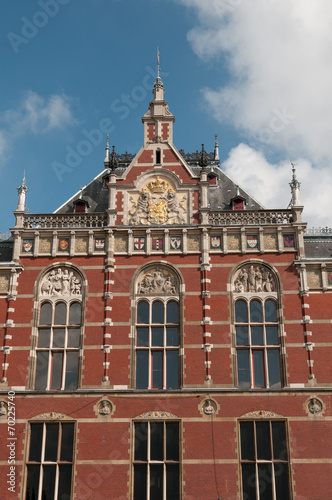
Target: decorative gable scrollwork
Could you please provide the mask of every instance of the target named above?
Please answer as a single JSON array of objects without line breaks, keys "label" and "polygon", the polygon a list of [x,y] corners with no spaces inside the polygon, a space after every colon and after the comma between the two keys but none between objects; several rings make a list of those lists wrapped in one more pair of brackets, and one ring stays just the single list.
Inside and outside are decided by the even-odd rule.
[{"label": "decorative gable scrollwork", "polygon": [[276,292],[276,285],[275,278],[268,267],[260,264],[248,264],[240,268],[235,275],[234,280],[234,293],[249,293],[272,292]]},{"label": "decorative gable scrollwork", "polygon": [[178,286],[177,281],[173,275],[169,272],[164,269],[156,267],[148,270],[149,271],[142,275],[137,284],[137,294],[146,295],[156,294],[173,295],[178,295]]},{"label": "decorative gable scrollwork", "polygon": [[179,196],[173,187],[164,179],[158,176],[147,183],[138,195],[131,196],[129,200],[132,205],[130,212],[129,224],[135,225],[144,224],[154,224],[158,225],[169,224],[184,224],[186,220],[185,216],[187,212],[185,204],[186,199],[186,195]]},{"label": "decorative gable scrollwork", "polygon": [[42,279],[40,291],[42,296],[47,296],[52,297],[63,296],[67,297],[74,296],[80,296],[81,294],[82,282],[80,276],[75,271],[64,268],[58,267],[60,268],[54,269],[47,273]]}]

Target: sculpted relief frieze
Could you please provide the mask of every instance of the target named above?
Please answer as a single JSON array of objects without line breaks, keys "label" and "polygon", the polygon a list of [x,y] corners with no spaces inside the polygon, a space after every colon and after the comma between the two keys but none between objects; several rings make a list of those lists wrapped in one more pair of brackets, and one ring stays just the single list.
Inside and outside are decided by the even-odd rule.
[{"label": "sculpted relief frieze", "polygon": [[178,290],[177,283],[175,279],[172,274],[163,269],[157,267],[152,269],[151,269],[143,275],[137,284],[137,294],[147,295],[152,294],[158,294],[173,295],[178,294]]},{"label": "sculpted relief frieze", "polygon": [[186,196],[182,194],[176,193],[175,189],[164,179],[158,176],[147,183],[137,195],[132,195],[129,199],[132,206],[129,212],[129,224],[137,225],[142,224],[154,224],[158,225],[169,224],[185,224],[187,211],[185,204],[186,200]]},{"label": "sculpted relief frieze", "polygon": [[269,269],[265,266],[258,264],[251,264],[244,266],[239,270],[235,276],[234,283],[234,291],[238,293],[245,293],[276,292],[276,284],[275,279],[273,275]]},{"label": "sculpted relief frieze", "polygon": [[41,283],[41,295],[46,296],[76,296],[81,295],[81,290],[82,284],[81,279],[75,271],[71,270],[66,269],[68,268],[59,268],[52,270],[45,275]]}]

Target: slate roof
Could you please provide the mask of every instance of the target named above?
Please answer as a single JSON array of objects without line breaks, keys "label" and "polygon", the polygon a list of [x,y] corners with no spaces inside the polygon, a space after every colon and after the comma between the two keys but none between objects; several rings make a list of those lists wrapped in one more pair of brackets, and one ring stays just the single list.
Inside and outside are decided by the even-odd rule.
[{"label": "slate roof", "polygon": [[13,240],[11,239],[8,239],[4,240],[0,240],[0,262],[10,262],[12,261],[13,247]]},{"label": "slate roof", "polygon": [[332,236],[326,236],[321,235],[321,236],[304,236],[304,242],[306,258],[313,259],[323,259],[332,258]]}]

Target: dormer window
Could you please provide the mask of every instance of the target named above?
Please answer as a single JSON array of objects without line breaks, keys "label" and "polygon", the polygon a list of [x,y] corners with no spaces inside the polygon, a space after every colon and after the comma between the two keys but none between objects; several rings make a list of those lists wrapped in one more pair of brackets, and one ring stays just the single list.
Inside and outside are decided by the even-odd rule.
[{"label": "dormer window", "polygon": [[208,177],[209,186],[217,186],[217,183],[218,179],[217,175],[213,174],[209,174]]},{"label": "dormer window", "polygon": [[89,207],[88,202],[82,199],[77,199],[79,200],[74,201],[74,213],[86,213],[87,211],[88,205]]},{"label": "dormer window", "polygon": [[233,210],[244,210],[244,199],[242,198],[236,198],[232,200],[232,206]]}]

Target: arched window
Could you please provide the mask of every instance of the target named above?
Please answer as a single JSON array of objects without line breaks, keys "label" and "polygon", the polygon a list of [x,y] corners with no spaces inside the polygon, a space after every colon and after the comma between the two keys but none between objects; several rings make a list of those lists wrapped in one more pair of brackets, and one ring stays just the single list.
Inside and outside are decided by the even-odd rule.
[{"label": "arched window", "polygon": [[162,268],[153,268],[141,275],[137,284],[136,321],[135,344],[136,378],[136,389],[177,389],[179,385],[179,357],[180,335],[180,322],[178,288],[177,282],[172,274]]},{"label": "arched window", "polygon": [[235,343],[236,349],[237,383],[240,388],[267,388],[280,389],[282,381],[280,360],[281,356],[278,314],[278,301],[275,278],[267,267],[259,265],[243,266],[237,274],[235,280],[234,303]]},{"label": "arched window", "polygon": [[35,385],[35,390],[71,390],[76,389],[78,385],[79,363],[79,353],[81,345],[82,311],[81,280],[77,274],[67,269],[59,268],[48,273],[41,282],[41,292],[37,330]]}]

